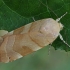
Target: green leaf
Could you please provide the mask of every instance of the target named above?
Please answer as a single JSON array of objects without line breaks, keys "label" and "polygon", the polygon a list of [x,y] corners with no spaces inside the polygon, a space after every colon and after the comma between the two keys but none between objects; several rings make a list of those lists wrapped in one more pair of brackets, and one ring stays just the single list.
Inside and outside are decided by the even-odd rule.
[{"label": "green leaf", "polygon": [[[39,15],[41,13],[46,12],[46,7],[45,6],[41,4],[39,0],[20,0],[22,1],[18,0],[11,0],[13,1],[9,0],[4,0],[4,1],[11,9],[15,11],[19,14],[26,17],[31,17],[37,15]],[[44,1],[45,3],[45,0]]]}]

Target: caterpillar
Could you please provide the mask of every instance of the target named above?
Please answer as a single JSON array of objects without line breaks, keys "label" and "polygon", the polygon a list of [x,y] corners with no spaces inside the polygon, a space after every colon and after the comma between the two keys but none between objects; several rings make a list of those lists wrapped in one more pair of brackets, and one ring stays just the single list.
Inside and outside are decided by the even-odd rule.
[{"label": "caterpillar", "polygon": [[51,18],[46,18],[48,19],[37,20],[39,21],[32,22],[26,25],[12,31],[2,36],[0,36],[0,62],[4,62],[5,63],[10,62],[17,59],[22,57],[33,52],[38,50],[44,47],[45,46],[49,45],[50,44],[60,35],[61,40],[63,40],[63,42],[64,42],[68,45],[63,39],[61,35],[60,34],[61,29],[62,31],[63,25],[57,21],[61,20],[59,19],[55,21],[55,20]]}]

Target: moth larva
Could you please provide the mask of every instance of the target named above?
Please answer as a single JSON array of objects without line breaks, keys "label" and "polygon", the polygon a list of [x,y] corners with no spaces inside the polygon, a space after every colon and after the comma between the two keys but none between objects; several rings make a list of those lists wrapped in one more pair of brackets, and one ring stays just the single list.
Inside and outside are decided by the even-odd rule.
[{"label": "moth larva", "polygon": [[45,46],[46,46],[52,43],[59,35],[60,31],[63,27],[64,26],[60,23],[59,23],[53,19],[51,18],[46,18],[48,19],[44,19],[33,22],[21,27],[17,29],[12,31],[13,32],[10,32],[7,34],[1,37],[0,38],[0,62],[6,62],[4,63],[15,60],[22,57],[23,56],[28,54],[34,51],[36,51],[44,47]]}]

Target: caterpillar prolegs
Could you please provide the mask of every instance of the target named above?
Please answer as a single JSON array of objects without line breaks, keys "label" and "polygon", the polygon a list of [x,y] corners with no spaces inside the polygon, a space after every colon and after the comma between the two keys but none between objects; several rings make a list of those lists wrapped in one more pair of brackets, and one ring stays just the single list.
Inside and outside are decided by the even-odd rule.
[{"label": "caterpillar prolegs", "polygon": [[22,57],[23,56],[27,55],[28,54],[38,50],[44,47],[45,46],[46,46],[52,43],[58,36],[60,32],[60,31],[63,27],[64,26],[60,23],[59,23],[53,19],[51,18],[46,18],[48,19],[44,19],[33,22],[19,28],[8,33],[3,36],[0,37],[0,62],[5,62],[6,63],[17,59]]}]

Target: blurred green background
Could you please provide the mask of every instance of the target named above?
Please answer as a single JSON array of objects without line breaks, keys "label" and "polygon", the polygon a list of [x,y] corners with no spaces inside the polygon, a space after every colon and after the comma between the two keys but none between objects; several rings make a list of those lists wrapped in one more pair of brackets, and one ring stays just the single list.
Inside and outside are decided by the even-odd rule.
[{"label": "blurred green background", "polygon": [[[65,41],[69,44],[70,44],[70,0],[0,0],[0,30],[6,30],[11,31],[19,27],[34,21],[33,18],[36,20],[42,19],[45,18],[51,18],[56,19],[61,16],[66,12],[68,12],[68,14],[64,17],[62,18],[60,22],[64,25],[64,29],[61,32],[61,33],[63,36]],[[59,38],[54,42],[53,43],[53,47],[51,46],[47,46],[42,49],[38,51],[28,55],[22,58],[12,62],[8,63],[0,63],[0,70],[70,70],[70,51],[69,53],[70,48],[67,47],[69,46],[66,46]],[[55,50],[56,49],[58,50]],[[66,52],[67,51],[69,52]]]},{"label": "blurred green background", "polygon": [[[0,63],[0,70],[70,70],[70,52],[60,51],[62,50],[56,50],[55,52],[55,50],[52,46],[48,46],[38,51],[28,55],[15,61],[8,63]],[[50,47],[50,49],[48,48]]]}]

